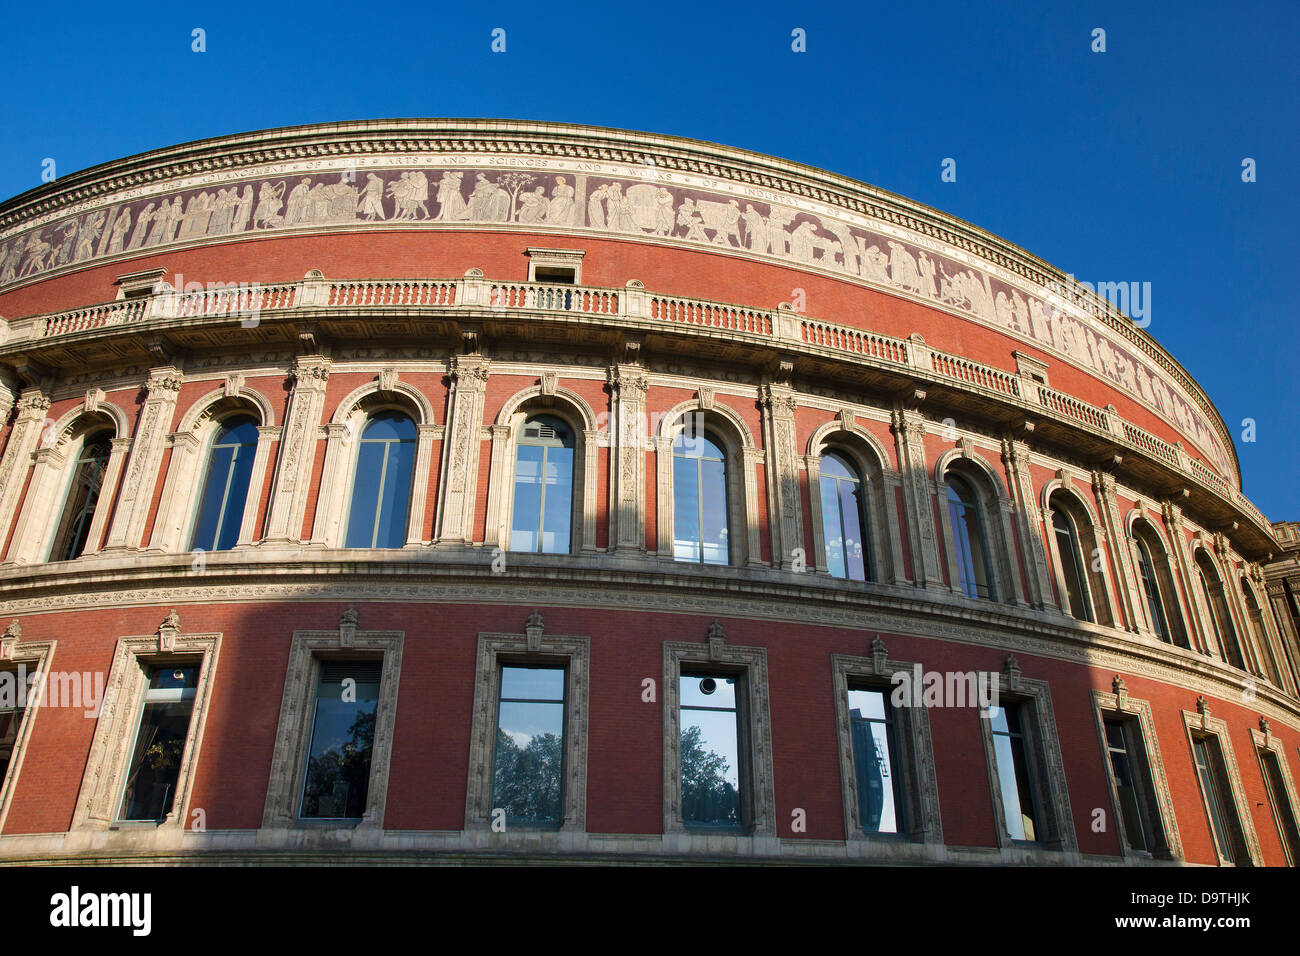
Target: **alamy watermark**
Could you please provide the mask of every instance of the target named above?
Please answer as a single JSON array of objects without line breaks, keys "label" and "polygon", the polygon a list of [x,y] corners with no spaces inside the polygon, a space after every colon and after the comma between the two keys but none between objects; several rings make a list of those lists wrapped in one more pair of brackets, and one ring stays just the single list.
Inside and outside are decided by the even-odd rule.
[{"label": "alamy watermark", "polygon": [[1150,281],[1109,281],[1093,283],[1077,280],[1071,273],[1063,283],[1053,279],[1044,284],[1047,289],[1068,301],[1072,301],[1083,293],[1094,294],[1131,318],[1138,328],[1147,328],[1151,321],[1151,311],[1152,285]]},{"label": "alamy watermark", "polygon": [[0,710],[15,710],[39,703],[44,707],[82,708],[85,717],[98,717],[104,697],[105,675],[102,671],[90,672],[64,671],[36,672],[28,673],[24,663],[19,663],[15,671],[0,671]]}]

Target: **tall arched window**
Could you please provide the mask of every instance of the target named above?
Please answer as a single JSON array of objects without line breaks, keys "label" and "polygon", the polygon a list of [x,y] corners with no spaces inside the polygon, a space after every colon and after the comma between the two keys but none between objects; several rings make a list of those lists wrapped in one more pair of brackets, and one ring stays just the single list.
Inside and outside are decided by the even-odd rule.
[{"label": "tall arched window", "polygon": [[730,560],[728,528],[727,465],[723,444],[707,433],[682,431],[678,433],[673,442],[673,485],[674,503],[673,536],[675,560],[727,565]]},{"label": "tall arched window", "polygon": [[1058,502],[1051,504],[1052,523],[1064,582],[1066,605],[1069,613],[1077,619],[1087,621],[1095,621],[1086,575],[1084,558],[1074,520]]},{"label": "tall arched window", "polygon": [[211,551],[231,549],[237,543],[242,522],[258,436],[256,423],[250,418],[241,418],[226,421],[214,436],[198,516],[191,548]]},{"label": "tall arched window", "polygon": [[345,546],[351,548],[400,548],[405,544],[416,443],[416,426],[410,418],[398,411],[383,411],[372,416],[361,433],[357,458]]},{"label": "tall arched window", "polygon": [[840,454],[830,452],[822,456],[820,463],[820,483],[826,562],[829,573],[837,577],[862,581],[875,579],[871,567],[868,523],[865,519],[863,482],[856,468]]},{"label": "tall arched window", "polygon": [[86,546],[90,528],[98,502],[110,453],[111,432],[100,432],[86,436],[77,457],[54,538],[49,560],[54,561],[72,560],[81,555]]},{"label": "tall arched window", "polygon": [[945,479],[947,502],[952,532],[959,587],[968,597],[990,599],[994,598],[989,571],[987,544],[978,502],[974,490],[965,478],[950,472]]},{"label": "tall arched window", "polygon": [[1259,605],[1251,588],[1244,577],[1240,582],[1246,612],[1246,624],[1254,640],[1256,648],[1260,649],[1259,658],[1269,679],[1275,686],[1281,686],[1280,671],[1272,649]]},{"label": "tall arched window", "polygon": [[1139,572],[1154,632],[1163,641],[1172,643],[1172,636],[1164,610],[1164,606],[1154,563],[1148,546],[1141,536],[1135,534],[1135,540],[1138,557]]},{"label": "tall arched window", "polygon": [[1216,571],[1203,551],[1198,550],[1196,556],[1197,569],[1203,593],[1209,612],[1210,624],[1221,654],[1228,663],[1240,669],[1246,669],[1228,607],[1222,583]]},{"label": "tall arched window", "polygon": [[552,553],[570,553],[574,484],[574,435],[572,429],[560,419],[550,416],[535,416],[525,421],[517,442],[510,546],[513,551]]}]

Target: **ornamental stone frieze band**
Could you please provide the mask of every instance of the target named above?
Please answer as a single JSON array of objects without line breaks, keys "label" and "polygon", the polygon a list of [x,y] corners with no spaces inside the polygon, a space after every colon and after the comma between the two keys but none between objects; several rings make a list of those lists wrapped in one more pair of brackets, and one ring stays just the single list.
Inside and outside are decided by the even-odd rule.
[{"label": "ornamental stone frieze band", "polygon": [[1271,522],[1244,496],[1232,438],[1208,395],[1148,332],[1028,252],[944,213],[834,174],[726,147],[642,133],[506,121],[402,120],[250,133],[165,149],[66,176],[0,206],[0,620],[0,860],[247,863],[482,860],[616,862],[778,860],[928,864],[1296,865],[1300,716],[1300,530]]}]

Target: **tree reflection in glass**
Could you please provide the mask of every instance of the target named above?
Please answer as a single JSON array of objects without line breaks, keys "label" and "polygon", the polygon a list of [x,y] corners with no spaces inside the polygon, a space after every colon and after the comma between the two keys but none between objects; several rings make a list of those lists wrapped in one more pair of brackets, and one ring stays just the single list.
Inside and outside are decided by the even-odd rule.
[{"label": "tree reflection in glass", "polygon": [[740,788],[740,741],[735,676],[694,674],[680,676],[681,784],[683,822],[690,826],[738,828],[743,824]]},{"label": "tree reflection in glass", "polygon": [[507,824],[537,827],[558,827],[562,821],[562,790],[565,689],[565,672],[563,668],[503,666],[501,676],[497,728],[493,767],[493,809],[504,809]]},{"label": "tree reflection in glass", "polygon": [[380,666],[377,662],[322,662],[301,811],[302,818],[333,818],[360,819],[364,814],[367,798],[379,692]]},{"label": "tree reflection in glass", "polygon": [[198,666],[191,664],[180,666],[160,666],[150,670],[135,745],[124,788],[120,819],[162,821],[172,809],[197,686]]}]

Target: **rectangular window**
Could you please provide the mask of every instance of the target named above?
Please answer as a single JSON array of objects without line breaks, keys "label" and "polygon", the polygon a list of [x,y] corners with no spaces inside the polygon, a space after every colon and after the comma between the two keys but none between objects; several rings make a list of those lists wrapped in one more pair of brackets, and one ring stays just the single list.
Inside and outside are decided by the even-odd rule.
[{"label": "rectangular window", "polygon": [[1261,749],[1259,753],[1266,787],[1282,842],[1291,866],[1300,865],[1300,831],[1282,774],[1278,755],[1271,750]]},{"label": "rectangular window", "polygon": [[1250,863],[1245,857],[1240,828],[1222,756],[1217,740],[1209,736],[1199,736],[1193,738],[1193,748],[1198,779],[1200,783],[1217,850],[1223,860],[1235,863]]},{"label": "rectangular window", "polygon": [[119,819],[125,821],[163,821],[172,810],[182,759],[188,736],[200,669],[198,661],[173,664],[158,664],[145,667],[147,680],[134,747],[124,786]]},{"label": "rectangular window", "polygon": [[[25,711],[25,704],[29,690],[19,684],[20,672],[6,670],[0,672],[0,785],[5,780],[14,757]],[[29,681],[35,674],[34,670],[28,677]]]},{"label": "rectangular window", "polygon": [[1000,794],[1008,834],[1013,840],[1034,841],[1038,839],[1037,815],[1027,756],[1025,735],[1022,728],[1022,704],[1010,703],[988,710],[992,734]]},{"label": "rectangular window", "polygon": [[505,665],[500,670],[497,724],[493,766],[493,809],[505,810],[507,824],[540,827],[559,827],[563,818],[562,782],[564,771],[565,698],[566,672],[564,668]]},{"label": "rectangular window", "polygon": [[1136,850],[1152,852],[1161,841],[1157,826],[1153,826],[1149,809],[1153,802],[1149,772],[1142,744],[1137,734],[1137,726],[1133,721],[1108,718],[1103,721],[1111,770],[1119,805],[1122,826],[1129,846]]},{"label": "rectangular window", "polygon": [[848,695],[854,772],[856,777],[860,825],[865,832],[888,834],[906,832],[902,809],[905,804],[901,794],[901,781],[896,740],[896,716],[884,690],[850,689]]},{"label": "rectangular window", "polygon": [[742,772],[742,744],[738,688],[739,678],[734,675],[700,672],[681,675],[679,679],[679,722],[681,733],[681,804],[684,824],[690,827],[739,829],[745,826],[741,786]]},{"label": "rectangular window", "polygon": [[379,661],[352,661],[320,660],[312,729],[299,816],[309,819],[360,819],[364,815],[368,793],[382,665]]}]

